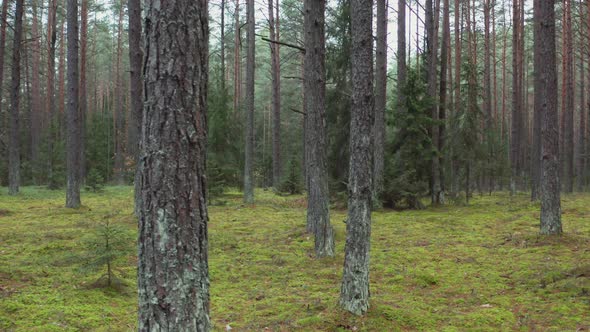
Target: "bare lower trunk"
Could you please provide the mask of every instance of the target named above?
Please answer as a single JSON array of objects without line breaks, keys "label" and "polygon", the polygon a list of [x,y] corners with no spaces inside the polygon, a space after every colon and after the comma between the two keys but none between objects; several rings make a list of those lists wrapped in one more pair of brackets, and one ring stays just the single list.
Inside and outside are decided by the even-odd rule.
[{"label": "bare lower trunk", "polygon": [[146,10],[145,40],[146,44],[144,113],[140,176],[141,199],[143,203],[139,216],[138,291],[139,295],[138,330],[169,332],[208,331],[212,328],[209,316],[208,222],[206,190],[206,167],[208,52],[208,13],[206,0],[176,0],[164,7],[158,0],[149,0],[145,2]]},{"label": "bare lower trunk", "polygon": [[[272,70],[272,117],[273,121],[272,130],[272,172],[273,176],[272,180],[273,186],[276,190],[280,187],[281,176],[280,129],[281,101],[280,90],[280,53],[279,44],[274,43],[270,43]],[[270,40],[277,40],[277,26],[275,22],[273,7],[274,0],[268,0],[269,22]]]},{"label": "bare lower trunk", "polygon": [[22,32],[23,10],[23,0],[16,0],[16,9],[14,22],[14,26],[12,62],[12,76],[11,99],[11,105],[9,127],[10,127],[9,148],[9,194],[14,195],[18,194],[20,185],[20,151],[19,128],[19,105],[21,72],[20,69]]},{"label": "bare lower trunk", "polygon": [[254,116],[255,74],[255,29],[254,6],[254,0],[247,0],[247,15],[248,19],[247,42],[248,47],[247,52],[246,77],[246,98],[245,137],[245,149],[244,172],[244,202],[251,205],[254,201],[254,175],[253,171],[254,155]]},{"label": "bare lower trunk", "polygon": [[67,91],[68,101],[66,119],[67,117],[66,156],[67,177],[66,200],[66,207],[71,208],[77,208],[81,205],[80,198],[80,140],[81,142],[80,132],[79,95],[78,41],[78,5],[77,0],[67,0],[67,53],[68,63],[67,68],[68,84]]},{"label": "bare lower trunk", "polygon": [[376,58],[375,93],[375,119],[373,128],[374,144],[373,190],[373,201],[377,206],[381,206],[379,195],[383,189],[384,157],[385,136],[386,132],[385,119],[387,95],[387,0],[377,0],[377,27]]},{"label": "bare lower trunk", "polygon": [[348,187],[349,198],[348,205],[348,216],[344,267],[340,298],[340,306],[353,314],[360,315],[365,314],[369,307],[369,260],[371,225],[372,191],[371,175],[373,154],[371,133],[374,117],[372,45],[372,0],[351,0],[351,9],[352,49],[351,55],[352,69],[352,100],[350,138],[350,167]]},{"label": "bare lower trunk", "polygon": [[325,104],[325,86],[326,82],[325,65],[325,0],[305,0],[304,5],[305,46],[304,77],[305,103],[307,127],[306,136],[306,147],[308,151],[307,166],[309,183],[308,184],[308,198],[307,223],[310,227],[309,231],[313,232],[315,236],[315,252],[317,257],[334,256],[334,233],[330,223],[329,204],[326,115]]}]

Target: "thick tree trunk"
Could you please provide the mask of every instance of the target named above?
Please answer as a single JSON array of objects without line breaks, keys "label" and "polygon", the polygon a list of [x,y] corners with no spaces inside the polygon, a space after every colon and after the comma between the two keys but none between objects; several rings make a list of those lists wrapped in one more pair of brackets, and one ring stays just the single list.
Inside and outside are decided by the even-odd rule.
[{"label": "thick tree trunk", "polygon": [[13,28],[14,28],[13,41],[12,66],[11,108],[9,120],[10,133],[9,144],[9,194],[14,195],[18,194],[20,185],[20,156],[19,123],[19,105],[21,73],[20,67],[23,24],[23,0],[16,0],[16,8]]},{"label": "thick tree trunk", "polygon": [[254,0],[247,0],[247,18],[248,22],[247,39],[247,43],[248,47],[247,52],[246,77],[246,101],[245,134],[245,149],[244,172],[244,202],[251,205],[254,201],[254,175],[253,171],[254,157],[254,117],[255,75],[255,27],[254,4]]},{"label": "thick tree trunk", "polygon": [[348,188],[349,195],[347,229],[344,267],[340,298],[340,306],[353,314],[362,315],[369,309],[369,260],[371,225],[371,211],[372,185],[371,177],[373,153],[371,132],[374,118],[373,73],[372,24],[372,0],[351,0],[351,22],[352,44],[351,54],[352,70],[352,100],[350,138],[350,166]]},{"label": "thick tree trunk", "polygon": [[325,86],[326,82],[325,63],[325,10],[326,2],[322,0],[305,0],[304,6],[305,46],[306,51],[304,65],[304,84],[307,121],[306,144],[308,151],[307,166],[309,183],[308,184],[308,201],[307,219],[308,231],[313,232],[315,236],[315,252],[317,257],[334,256],[334,233],[330,223],[327,150],[327,137],[325,101]]},{"label": "thick tree trunk", "polygon": [[130,135],[129,139],[130,145],[130,151],[133,152],[136,164],[135,179],[134,183],[135,189],[135,212],[138,216],[141,201],[140,184],[139,178],[140,174],[139,166],[140,164],[139,157],[143,107],[142,65],[143,59],[143,52],[141,42],[142,25],[141,14],[141,0],[128,0],[129,30],[129,54],[130,76],[130,102],[131,108],[130,110],[132,122],[130,126]]},{"label": "thick tree trunk", "polygon": [[[280,187],[281,181],[281,161],[280,122],[281,114],[280,77],[280,53],[279,44],[274,43],[270,43],[269,46],[271,50],[271,61],[272,91],[272,117],[273,121],[272,130],[272,181],[273,187],[276,191]],[[276,25],[274,15],[273,6],[274,0],[268,0],[268,5],[270,40],[278,40],[276,32]]]},{"label": "thick tree trunk", "polygon": [[555,15],[554,0],[535,0],[534,5],[535,41],[534,46],[535,74],[535,107],[541,107],[540,113],[542,117],[542,154],[540,230],[541,234],[562,234],[560,198],[559,163],[559,135],[557,97],[557,84],[555,28]]},{"label": "thick tree trunk", "polygon": [[80,143],[81,139],[80,134],[79,97],[79,73],[78,62],[79,52],[78,38],[79,34],[78,25],[78,4],[77,0],[67,0],[67,56],[68,60],[67,69],[67,89],[68,101],[66,119],[67,119],[66,152],[67,183],[66,194],[66,207],[71,208],[77,208],[81,205],[80,198]]},{"label": "thick tree trunk", "polygon": [[139,217],[139,260],[138,265],[139,317],[139,331],[208,331],[212,328],[209,316],[208,221],[206,186],[206,168],[208,52],[208,13],[206,0],[173,0],[164,7],[156,0],[147,0],[146,8],[145,40],[146,44],[144,113],[140,175],[142,207]]},{"label": "thick tree trunk", "polygon": [[381,205],[379,196],[383,188],[384,166],[384,152],[386,128],[385,120],[387,96],[387,15],[388,1],[384,0],[377,0],[377,9],[376,54],[375,59],[376,63],[375,84],[375,119],[373,129],[374,149],[373,186],[373,201],[377,206]]}]

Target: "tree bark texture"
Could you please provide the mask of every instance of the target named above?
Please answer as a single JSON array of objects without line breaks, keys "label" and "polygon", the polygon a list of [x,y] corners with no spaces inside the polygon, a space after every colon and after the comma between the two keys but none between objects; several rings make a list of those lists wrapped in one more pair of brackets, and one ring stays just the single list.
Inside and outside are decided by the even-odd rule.
[{"label": "tree bark texture", "polygon": [[573,192],[574,176],[574,80],[573,47],[573,36],[571,10],[571,0],[564,0],[565,14],[564,31],[563,29],[564,41],[565,73],[565,88],[563,116],[564,140],[562,148],[563,149],[564,165],[563,179],[564,183],[564,192],[569,193]]},{"label": "tree bark texture", "polygon": [[115,99],[114,103],[115,111],[114,138],[115,142],[114,173],[115,182],[120,185],[125,184],[125,170],[124,127],[125,111],[124,106],[123,75],[122,71],[123,43],[123,24],[124,10],[123,1],[120,1],[120,5],[118,21],[117,41],[115,71]]},{"label": "tree bark texture", "polygon": [[562,233],[561,217],[559,163],[559,133],[557,95],[557,77],[556,60],[557,62],[555,35],[555,15],[554,0],[534,0],[534,43],[535,88],[535,107],[541,107],[540,111],[536,111],[542,115],[541,147],[542,151],[541,176],[541,199],[540,232],[547,235]]},{"label": "tree bark texture", "polygon": [[139,215],[139,246],[138,279],[139,305],[139,331],[154,331],[169,332],[208,331],[212,328],[209,316],[208,221],[206,190],[206,168],[208,53],[208,0],[171,0],[164,5],[158,0],[149,0],[145,2],[146,8],[145,28],[144,111],[145,118],[142,124],[140,183],[142,206]]},{"label": "tree bark texture", "polygon": [[511,194],[516,194],[516,182],[520,171],[521,137],[521,112],[520,105],[521,77],[519,69],[519,44],[520,38],[519,34],[520,16],[519,0],[513,0],[513,27],[512,50],[512,65],[513,69],[512,84],[512,109],[511,140],[511,179],[510,188]]},{"label": "tree bark texture", "polygon": [[143,108],[142,64],[143,60],[143,52],[141,42],[141,35],[142,31],[141,20],[141,0],[128,0],[129,26],[129,43],[130,87],[130,103],[131,107],[130,111],[131,115],[132,123],[129,127],[130,129],[129,141],[131,150],[135,158],[136,166],[134,186],[135,184],[135,210],[137,216],[139,212],[140,202],[141,194],[140,196],[139,179],[140,173],[139,168],[140,162],[139,157]]},{"label": "tree bark texture", "polygon": [[67,95],[68,101],[66,117],[67,130],[66,141],[66,164],[67,172],[66,207],[71,208],[77,208],[81,205],[80,198],[80,140],[81,142],[80,131],[79,96],[79,49],[78,40],[79,36],[78,23],[78,0],[68,0],[67,4]]},{"label": "tree bark texture", "polygon": [[10,134],[9,143],[9,195],[14,195],[18,194],[20,185],[20,155],[19,124],[19,112],[21,69],[20,67],[23,24],[23,14],[24,8],[23,0],[16,0],[16,6],[14,22],[14,26],[12,61],[12,74],[11,97],[11,107],[9,121]]},{"label": "tree bark texture", "polygon": [[342,308],[356,315],[363,315],[369,308],[369,260],[371,225],[372,191],[371,175],[373,167],[372,130],[374,117],[373,74],[372,22],[372,0],[351,0],[351,22],[352,44],[351,52],[352,72],[352,98],[350,140],[350,157],[348,191],[348,213],[344,268],[340,299],[340,304]]},{"label": "tree bark texture", "polygon": [[439,115],[438,117],[442,124],[439,126],[438,139],[439,163],[439,173],[441,192],[445,193],[444,159],[443,159],[445,148],[445,137],[446,133],[445,126],[447,103],[447,84],[448,74],[450,73],[449,62],[450,36],[450,4],[449,0],[444,0],[443,7],[444,5],[443,20],[443,33],[441,50],[440,91],[439,96],[440,100],[439,105]]},{"label": "tree bark texture", "polygon": [[254,117],[255,77],[255,27],[254,4],[254,0],[247,0],[247,18],[248,22],[247,39],[247,52],[246,75],[246,99],[245,134],[245,148],[244,171],[244,202],[251,205],[254,201],[254,175],[253,171],[254,157]]},{"label": "tree bark texture", "polygon": [[383,188],[384,166],[385,166],[384,157],[384,153],[386,129],[386,121],[387,83],[387,16],[388,0],[377,0],[377,9],[376,54],[375,59],[376,63],[375,84],[375,119],[373,128],[374,144],[373,192],[373,199],[374,203],[380,202],[379,196]]},{"label": "tree bark texture", "polygon": [[406,0],[398,0],[397,33],[397,92],[399,112],[404,112],[405,106],[405,96],[404,91],[407,79],[406,48]]},{"label": "tree bark texture", "polygon": [[38,7],[37,1],[32,1],[32,31],[31,54],[32,58],[31,97],[30,123],[31,143],[31,164],[36,171],[38,165],[41,127],[42,105],[42,99],[40,85],[40,63],[41,49],[40,44],[41,36],[38,21],[37,11]]},{"label": "tree bark texture", "polygon": [[317,257],[334,256],[334,232],[330,223],[327,150],[327,126],[325,104],[326,79],[325,64],[325,0],[305,0],[304,5],[304,16],[305,36],[304,85],[305,95],[307,128],[305,145],[308,150],[307,166],[308,174],[308,202],[307,219],[308,231],[313,232],[315,236],[315,252]]},{"label": "tree bark texture", "polygon": [[[272,175],[273,173],[272,183],[275,190],[279,188],[281,183],[281,139],[280,132],[281,106],[280,85],[281,81],[280,76],[280,51],[279,44],[275,43],[269,43],[271,54],[272,98]],[[269,28],[271,40],[278,40],[276,32],[276,26],[273,7],[274,0],[268,0]]]}]

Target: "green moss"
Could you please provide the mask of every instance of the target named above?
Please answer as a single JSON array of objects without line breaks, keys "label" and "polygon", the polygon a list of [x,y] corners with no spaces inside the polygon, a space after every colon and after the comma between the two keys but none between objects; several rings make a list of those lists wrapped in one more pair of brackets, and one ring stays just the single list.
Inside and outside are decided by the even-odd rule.
[{"label": "green moss", "polygon": [[[313,238],[305,232],[305,197],[299,196],[280,197],[269,191],[257,191],[255,205],[243,206],[241,193],[228,189],[221,198],[226,205],[210,207],[211,315],[217,331],[229,324],[234,330],[315,331],[388,331],[543,330],[552,331],[575,330],[590,321],[590,283],[587,263],[590,259],[590,216],[589,195],[565,195],[563,204],[565,236],[552,238],[538,236],[538,204],[530,204],[525,194],[510,198],[506,193],[474,197],[469,206],[448,206],[420,211],[377,211],[373,215],[371,259],[371,308],[365,317],[358,317],[342,312],[337,306],[342,268],[345,236],[345,210],[331,210],[336,240],[336,258],[317,260],[313,254]],[[100,224],[105,215],[118,211],[117,223],[136,235],[137,222],[133,214],[133,196],[131,187],[106,187],[102,193],[83,193],[83,208],[76,210],[64,209],[64,192],[26,186],[18,197],[0,196],[0,330],[21,331],[128,331],[136,329],[136,258],[133,253],[123,258],[116,273],[127,285],[124,292],[92,287],[100,273],[88,275],[78,273],[80,262],[71,257],[83,253],[82,238]]]}]

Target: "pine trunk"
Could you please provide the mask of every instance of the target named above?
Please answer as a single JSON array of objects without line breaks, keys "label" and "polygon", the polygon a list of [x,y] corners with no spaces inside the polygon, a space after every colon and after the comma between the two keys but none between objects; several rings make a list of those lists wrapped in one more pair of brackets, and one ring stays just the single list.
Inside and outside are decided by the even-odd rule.
[{"label": "pine trunk", "polygon": [[19,115],[19,111],[21,71],[20,67],[23,23],[22,25],[24,8],[23,0],[16,0],[16,5],[14,23],[12,62],[11,108],[9,119],[10,134],[9,144],[9,195],[15,195],[19,193],[20,181],[20,164]]},{"label": "pine trunk", "polygon": [[380,199],[380,194],[383,189],[384,165],[385,167],[384,156],[385,138],[386,130],[385,119],[387,96],[387,10],[387,0],[377,0],[377,8],[376,17],[377,23],[376,40],[376,53],[375,60],[376,64],[375,81],[375,119],[373,128],[374,150],[373,185],[373,201],[376,206],[381,206]]},{"label": "pine trunk", "polygon": [[565,45],[564,49],[565,65],[565,97],[563,113],[564,119],[564,138],[563,155],[565,160],[564,165],[564,190],[567,194],[573,192],[574,176],[574,87],[573,54],[573,36],[571,10],[571,0],[564,0],[565,12],[565,20],[564,35]]},{"label": "pine trunk", "polygon": [[78,5],[77,0],[67,0],[67,86],[67,90],[68,101],[66,119],[67,130],[66,141],[66,165],[67,173],[66,208],[77,208],[81,205],[80,198],[80,125],[79,102],[79,70],[78,65],[79,49],[78,40],[79,36],[78,23]]},{"label": "pine trunk", "polygon": [[[281,158],[280,125],[281,113],[280,78],[280,53],[279,44],[274,43],[270,43],[271,55],[272,98],[272,117],[273,121],[272,130],[272,181],[273,187],[276,191],[280,187],[281,181]],[[270,40],[278,40],[276,32],[276,26],[273,7],[274,0],[268,0],[268,5]]]},{"label": "pine trunk", "polygon": [[255,87],[255,27],[254,0],[247,0],[247,23],[248,27],[247,34],[247,44],[246,83],[246,95],[245,148],[244,171],[244,202],[251,205],[254,201],[254,174],[253,170],[254,156],[254,110]]},{"label": "pine trunk", "polygon": [[88,111],[87,72],[87,59],[88,53],[87,49],[88,31],[88,0],[81,0],[80,27],[80,69],[79,92],[79,118],[80,140],[80,181],[84,181],[86,174],[86,160],[85,155],[86,143],[86,119]]},{"label": "pine trunk", "polygon": [[212,328],[209,316],[208,222],[206,188],[207,91],[208,73],[208,13],[206,0],[174,0],[163,7],[158,0],[147,0],[146,7],[145,41],[146,45],[144,114],[140,174],[141,199],[143,204],[139,214],[139,245],[138,278],[139,306],[139,331],[208,331]]},{"label": "pine trunk", "polygon": [[123,32],[123,23],[124,7],[121,1],[119,12],[118,25],[117,42],[115,71],[115,122],[114,135],[115,140],[114,175],[116,183],[120,185],[125,184],[125,175],[124,138],[124,120],[125,114],[123,98],[123,76],[122,72]]},{"label": "pine trunk", "polygon": [[374,119],[373,76],[372,23],[372,0],[351,0],[351,23],[352,45],[351,52],[352,74],[352,100],[350,138],[350,157],[348,191],[349,195],[347,229],[344,267],[340,298],[340,307],[354,314],[359,315],[365,314],[369,307],[369,260],[371,225],[371,213],[372,183],[371,179],[373,154],[371,133]]},{"label": "pine trunk", "polygon": [[557,84],[555,28],[555,15],[554,0],[534,0],[535,40],[534,44],[535,76],[535,107],[541,107],[540,113],[542,117],[541,142],[542,149],[541,180],[541,201],[540,230],[541,234],[562,234],[560,197],[559,162],[559,134],[557,97]]},{"label": "pine trunk", "polygon": [[136,165],[134,187],[135,185],[135,212],[138,216],[141,200],[140,202],[139,178],[140,174],[139,165],[140,165],[139,156],[142,124],[143,100],[142,71],[143,52],[141,42],[142,25],[141,14],[141,0],[128,0],[129,26],[129,54],[130,76],[130,100],[131,108],[130,110],[132,122],[130,126],[130,135],[129,139],[130,145],[130,150],[133,154]]},{"label": "pine trunk", "polygon": [[31,165],[35,171],[37,171],[39,156],[40,137],[41,127],[42,105],[42,99],[40,85],[40,60],[41,50],[40,44],[41,36],[38,22],[37,1],[32,2],[32,31],[31,55],[32,59],[31,96],[30,122],[31,144]]}]

